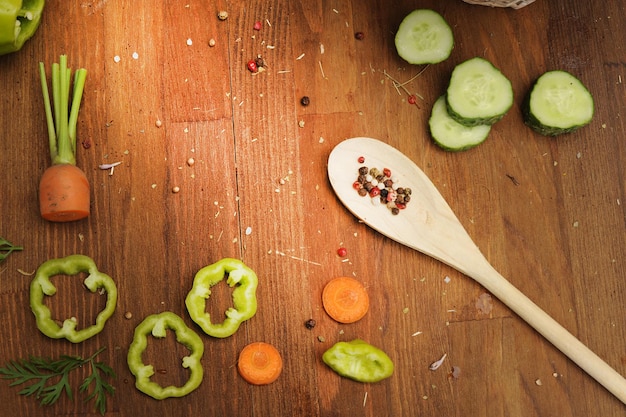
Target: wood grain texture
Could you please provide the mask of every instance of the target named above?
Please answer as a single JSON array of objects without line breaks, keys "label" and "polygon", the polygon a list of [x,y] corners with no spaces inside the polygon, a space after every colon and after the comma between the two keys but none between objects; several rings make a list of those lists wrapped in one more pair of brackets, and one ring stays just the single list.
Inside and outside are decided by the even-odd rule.
[{"label": "wood grain texture", "polygon": [[[626,372],[626,265],[626,197],[624,140],[626,11],[620,2],[540,0],[520,10],[489,8],[456,1],[382,1],[209,1],[163,2],[97,1],[65,2],[49,0],[38,33],[19,53],[0,57],[0,214],[0,235],[26,248],[0,265],[0,316],[5,324],[0,339],[0,362],[29,355],[90,354],[102,346],[109,348],[101,355],[117,372],[115,396],[109,401],[107,415],[366,416],[623,416],[625,406],[494,298],[492,312],[484,314],[475,306],[484,289],[457,271],[386,238],[358,222],[336,199],[326,176],[326,161],[332,148],[347,137],[366,136],[381,139],[405,153],[431,178],[490,262],[500,273],[624,376]],[[183,304],[195,271],[226,256],[241,258],[259,275],[259,313],[230,338],[219,340],[205,336],[204,381],[198,390],[184,398],[155,401],[136,390],[125,359],[135,326],[148,314],[172,310],[193,326]],[[39,217],[36,195],[39,178],[50,162],[36,63],[55,61],[66,52],[70,66],[88,68],[87,84],[79,119],[79,163],[92,183],[92,214],[86,221],[51,225]],[[38,331],[28,305],[29,275],[45,260],[75,253],[87,254],[119,284],[118,309],[101,334],[78,345],[46,338]],[[442,152],[430,140],[427,128],[430,106],[444,90],[454,65],[474,56],[489,58],[513,82],[515,105],[480,147],[458,154]],[[581,79],[594,96],[597,111],[590,126],[558,139],[540,137],[523,125],[520,109],[524,94],[537,76],[549,69],[565,69]],[[392,37],[405,14],[421,6],[438,10],[451,24],[457,42],[449,60],[429,67],[405,88],[424,97],[416,108],[388,77],[405,82],[424,68],[407,65],[396,55]],[[362,384],[338,377],[321,362],[321,354],[335,342],[359,337],[385,350],[396,364],[395,376],[378,384]],[[325,315],[320,302],[323,284],[338,275],[355,276],[368,286],[371,310],[358,324],[340,325]],[[240,349],[253,340],[273,343],[284,356],[284,372],[274,384],[253,388],[237,375],[235,364]],[[97,415],[79,396],[44,408],[0,380],[1,414],[26,416]],[[177,363],[185,350],[169,340],[154,344],[145,355],[163,370],[159,382],[183,382],[187,375]],[[73,281],[54,297],[60,313],[94,317],[98,302]],[[266,61],[266,70],[252,76],[245,63],[259,54]],[[229,295],[222,287],[214,300],[225,308]],[[122,161],[111,176],[98,164]],[[447,353],[443,367],[431,372],[428,365]],[[349,250],[346,259],[335,255],[341,245]],[[311,331],[303,325],[311,317],[318,323]],[[224,22],[215,17],[220,9],[230,14]],[[462,371],[457,379],[449,375],[453,365]],[[304,94],[312,100],[308,107],[298,103]],[[263,23],[261,32],[251,29],[257,20]],[[363,31],[365,39],[355,40],[354,32]]]}]

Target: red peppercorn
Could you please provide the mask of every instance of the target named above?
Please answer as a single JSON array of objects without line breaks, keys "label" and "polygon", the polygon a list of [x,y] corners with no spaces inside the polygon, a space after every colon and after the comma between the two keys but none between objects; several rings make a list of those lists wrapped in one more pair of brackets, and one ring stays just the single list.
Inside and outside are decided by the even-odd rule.
[{"label": "red peppercorn", "polygon": [[362,185],[359,181],[355,181],[353,184],[353,188],[356,190],[358,190],[362,188],[363,188],[363,183]]},{"label": "red peppercorn", "polygon": [[254,73],[258,72],[258,67],[254,59],[247,62],[247,67],[250,72]]},{"label": "red peppercorn", "polygon": [[401,210],[402,210],[406,208],[406,204],[404,203],[395,202],[396,207]]},{"label": "red peppercorn", "polygon": [[340,247],[337,251],[338,256],[341,257],[345,257],[347,254],[347,249],[344,247]]},{"label": "red peppercorn", "polygon": [[391,170],[387,168],[384,168],[383,171],[384,176],[388,178],[392,177],[391,176]]},{"label": "red peppercorn", "polygon": [[409,95],[408,99],[408,103],[411,104],[416,104],[417,100],[417,97],[414,95]]},{"label": "red peppercorn", "polygon": [[260,31],[262,27],[262,23],[260,21],[256,21],[253,26],[253,29],[257,31]]},{"label": "red peppercorn", "polygon": [[370,191],[369,193],[370,197],[375,197],[379,195],[380,195],[380,189],[377,187],[373,187]]},{"label": "red peppercorn", "polygon": [[365,162],[365,158],[362,156],[361,155],[358,159],[358,163],[362,163],[361,164]]}]

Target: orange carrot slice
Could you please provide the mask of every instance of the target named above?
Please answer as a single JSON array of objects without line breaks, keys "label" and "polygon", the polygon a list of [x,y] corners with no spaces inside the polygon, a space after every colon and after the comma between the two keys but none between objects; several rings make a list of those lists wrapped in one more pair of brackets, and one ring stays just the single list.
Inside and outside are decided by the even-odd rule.
[{"label": "orange carrot slice", "polygon": [[279,352],[273,345],[263,342],[254,342],[244,347],[239,356],[238,365],[238,370],[243,379],[251,384],[258,385],[264,385],[272,383],[278,378],[282,371],[282,358]]},{"label": "orange carrot slice", "polygon": [[357,321],[364,317],[369,308],[369,298],[366,290],[362,283],[353,278],[347,277],[337,277],[328,282],[323,290],[322,297],[323,307],[329,316],[338,322],[343,323],[352,323]]},{"label": "orange carrot slice", "polygon": [[58,164],[51,166],[45,170],[40,182],[39,190],[40,212],[42,217],[47,220],[57,222],[67,222],[82,219],[88,216],[90,211],[90,190],[89,183],[83,171],[75,165],[69,164]]}]

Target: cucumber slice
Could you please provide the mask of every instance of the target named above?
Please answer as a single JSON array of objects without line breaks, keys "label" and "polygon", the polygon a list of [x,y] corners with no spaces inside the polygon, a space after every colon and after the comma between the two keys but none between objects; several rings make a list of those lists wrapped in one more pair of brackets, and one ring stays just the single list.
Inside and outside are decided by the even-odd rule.
[{"label": "cucumber slice", "polygon": [[433,64],[441,62],[449,57],[453,48],[454,42],[453,34],[451,28],[442,16],[433,10],[427,9],[419,9],[413,11],[404,18],[399,27],[395,37],[395,45],[399,56],[411,64]]},{"label": "cucumber slice", "polygon": [[445,96],[441,95],[435,102],[432,108],[429,124],[431,135],[436,144],[445,150],[450,151],[461,151],[469,149],[476,146],[484,141],[487,137],[491,129],[491,125],[479,125],[472,127],[465,126],[457,122],[448,115]]},{"label": "cucumber slice", "polygon": [[594,112],[594,101],[592,96],[585,86],[573,75],[564,71],[557,70],[547,72],[538,78],[525,101],[523,108],[525,123],[540,134],[548,136],[554,136],[571,132],[591,122]]},{"label": "cucumber slice", "polygon": [[513,91],[511,82],[495,67],[488,61],[479,57],[475,57],[456,66],[452,73],[446,96],[448,112],[453,119],[466,126],[475,126],[483,124],[493,124],[501,119],[513,105]]}]

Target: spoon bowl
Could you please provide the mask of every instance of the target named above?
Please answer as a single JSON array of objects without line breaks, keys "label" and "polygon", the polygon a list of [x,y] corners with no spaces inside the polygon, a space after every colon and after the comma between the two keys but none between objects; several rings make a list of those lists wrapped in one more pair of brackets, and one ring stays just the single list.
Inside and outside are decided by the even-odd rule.
[{"label": "spoon bowl", "polygon": [[[626,379],[611,367],[498,273],[480,251],[433,183],[419,167],[398,150],[381,141],[372,138],[358,137],[340,142],[330,153],[328,161],[328,172],[329,180],[338,198],[350,212],[367,225],[391,239],[443,262],[473,279],[484,287],[620,400],[626,404]],[[385,204],[374,204],[373,198],[360,196],[353,186],[359,169],[363,165],[380,169],[387,168],[391,170],[394,183],[412,190],[410,203],[395,216]],[[359,163],[359,157],[364,157],[365,163]]]}]

